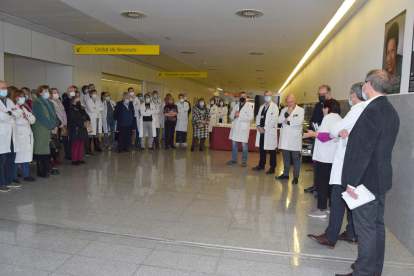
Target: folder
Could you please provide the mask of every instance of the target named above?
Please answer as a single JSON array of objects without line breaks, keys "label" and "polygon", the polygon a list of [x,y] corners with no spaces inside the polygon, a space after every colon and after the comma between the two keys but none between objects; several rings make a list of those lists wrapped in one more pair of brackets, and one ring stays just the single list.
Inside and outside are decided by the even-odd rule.
[{"label": "folder", "polygon": [[[355,193],[358,194],[358,199],[356,200],[349,195],[346,191],[342,193],[342,197],[345,201],[350,209],[352,210],[363,205],[375,200],[375,196],[362,184],[355,188]],[[352,186],[349,187],[353,188]]]}]

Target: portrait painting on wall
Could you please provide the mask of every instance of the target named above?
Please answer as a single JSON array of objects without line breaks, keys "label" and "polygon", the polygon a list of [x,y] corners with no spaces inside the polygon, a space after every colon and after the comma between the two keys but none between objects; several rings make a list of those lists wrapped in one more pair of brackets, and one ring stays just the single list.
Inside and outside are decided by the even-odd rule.
[{"label": "portrait painting on wall", "polygon": [[412,48],[411,65],[410,69],[409,86],[409,92],[414,92],[414,31],[413,34],[413,39]]},{"label": "portrait painting on wall", "polygon": [[385,24],[385,36],[384,40],[383,63],[383,69],[389,72],[392,78],[392,88],[389,92],[389,94],[395,94],[400,93],[401,75],[402,71],[403,53],[404,35],[406,14],[406,10],[401,13]]}]

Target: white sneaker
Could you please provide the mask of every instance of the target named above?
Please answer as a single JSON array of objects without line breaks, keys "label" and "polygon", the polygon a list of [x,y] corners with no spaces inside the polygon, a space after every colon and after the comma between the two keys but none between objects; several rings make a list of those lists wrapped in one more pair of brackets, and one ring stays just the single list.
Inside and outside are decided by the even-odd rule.
[{"label": "white sneaker", "polygon": [[317,208],[309,212],[307,212],[307,216],[311,217],[320,218],[327,218],[326,210],[321,211],[321,210]]},{"label": "white sneaker", "polygon": [[181,146],[183,147],[187,147],[187,143],[182,143]]},{"label": "white sneaker", "polygon": [[175,146],[178,147],[180,146],[180,143],[176,143]]}]

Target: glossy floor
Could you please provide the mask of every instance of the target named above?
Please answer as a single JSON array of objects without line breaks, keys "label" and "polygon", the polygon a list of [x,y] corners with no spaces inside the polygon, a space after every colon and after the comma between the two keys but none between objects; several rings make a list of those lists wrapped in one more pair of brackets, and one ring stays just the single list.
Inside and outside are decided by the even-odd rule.
[{"label": "glossy floor", "polygon": [[[182,147],[175,150],[132,152],[119,154],[110,150],[92,157],[85,157],[89,164],[77,167],[73,166],[67,161],[59,167],[61,175],[33,183],[25,182],[23,188],[14,190],[9,194],[0,194],[0,275],[224,275],[331,275],[351,272],[350,265],[356,257],[357,247],[340,241],[333,250],[321,246],[306,237],[307,233],[322,234],[329,222],[325,219],[307,218],[305,212],[316,206],[316,201],[312,195],[303,193],[303,189],[312,184],[313,174],[311,164],[302,164],[299,185],[291,185],[290,181],[275,181],[274,176],[250,170],[258,164],[258,153],[249,153],[248,168],[243,168],[239,165],[227,166],[226,162],[231,159],[231,153],[224,151],[191,152]],[[414,275],[414,256],[388,231],[387,236],[386,264],[383,275]],[[278,155],[277,175],[282,171],[281,155]]]}]

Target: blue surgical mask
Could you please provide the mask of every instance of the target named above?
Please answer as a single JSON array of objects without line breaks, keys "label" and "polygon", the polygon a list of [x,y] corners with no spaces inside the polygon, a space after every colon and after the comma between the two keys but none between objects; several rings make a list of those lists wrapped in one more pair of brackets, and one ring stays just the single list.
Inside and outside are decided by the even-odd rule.
[{"label": "blue surgical mask", "polygon": [[214,105],[214,101],[210,101],[210,104],[213,105]]},{"label": "blue surgical mask", "polygon": [[220,102],[219,105],[222,106],[223,106],[223,102]]},{"label": "blue surgical mask", "polygon": [[125,99],[125,103],[128,104],[130,103],[130,100],[129,99]]},{"label": "blue surgical mask", "polygon": [[0,96],[5,97],[7,96],[8,92],[7,90],[0,90]]},{"label": "blue surgical mask", "polygon": [[200,102],[199,104],[202,108],[204,106],[204,102]]},{"label": "blue surgical mask", "polygon": [[96,93],[95,95],[94,93],[92,96],[93,99],[96,99],[97,97]]},{"label": "blue surgical mask", "polygon": [[266,102],[271,102],[271,96],[265,96],[264,98]]},{"label": "blue surgical mask", "polygon": [[105,99],[109,101],[110,99],[110,97],[108,95]]},{"label": "blue surgical mask", "polygon": [[159,96],[156,94],[154,94],[153,97],[155,99]]},{"label": "blue surgical mask", "polygon": [[352,94],[349,98],[349,104],[352,108],[353,104],[353,103],[350,98],[352,97]]},{"label": "blue surgical mask", "polygon": [[25,95],[25,99],[27,100],[29,98],[28,95]]},{"label": "blue surgical mask", "polygon": [[45,92],[43,98],[45,99],[49,99],[50,95],[50,93],[49,92]]},{"label": "blue surgical mask", "polygon": [[151,99],[152,98],[146,98],[146,103],[150,103]]},{"label": "blue surgical mask", "polygon": [[85,89],[85,93],[89,93],[89,89]]},{"label": "blue surgical mask", "polygon": [[362,88],[362,98],[366,101],[367,100],[366,93],[364,91],[365,83]]},{"label": "blue surgical mask", "polygon": [[139,97],[139,100],[142,101],[143,101],[143,97]]},{"label": "blue surgical mask", "polygon": [[23,105],[25,102],[25,98],[19,98],[18,103],[19,105]]}]

